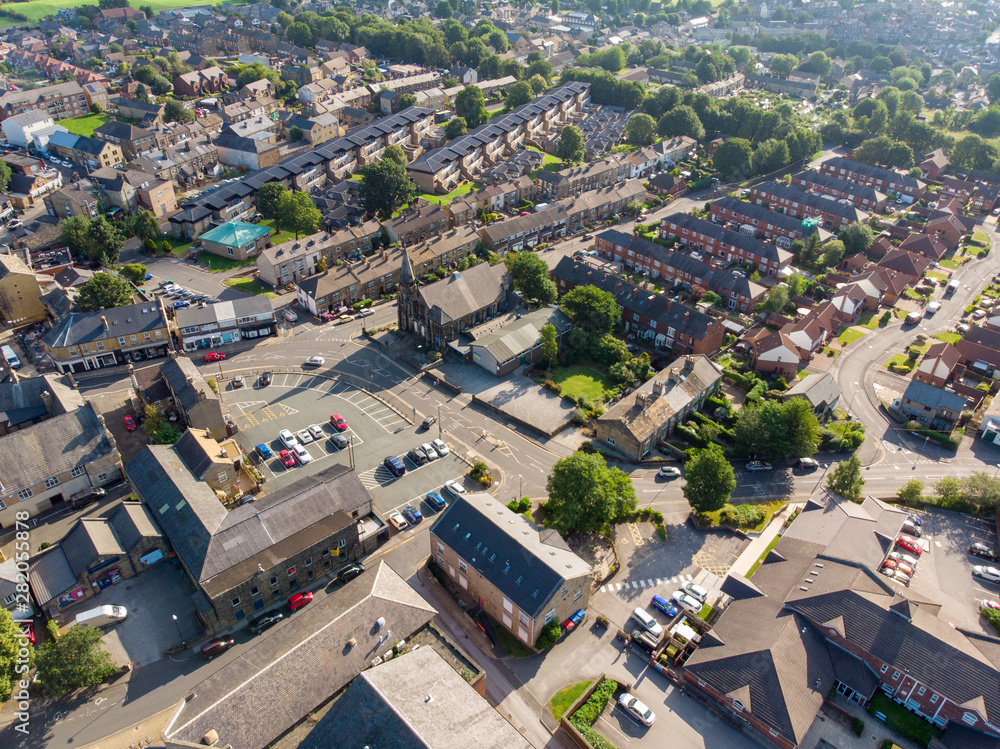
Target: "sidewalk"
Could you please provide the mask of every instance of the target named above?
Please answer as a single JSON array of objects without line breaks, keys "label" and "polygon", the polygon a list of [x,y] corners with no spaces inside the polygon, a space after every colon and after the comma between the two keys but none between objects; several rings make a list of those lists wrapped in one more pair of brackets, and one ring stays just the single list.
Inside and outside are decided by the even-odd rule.
[{"label": "sidewalk", "polygon": [[[841,749],[876,749],[887,739],[904,749],[918,749],[913,742],[903,737],[869,714],[861,707],[836,694],[833,701],[835,707],[831,708],[824,705],[806,734],[800,743],[800,749],[827,749],[834,747]],[[836,708],[841,708],[852,717],[856,717],[864,721],[865,728],[860,738],[840,720],[836,712]]]},{"label": "sidewalk", "polygon": [[798,508],[802,507],[802,503],[796,504],[790,503],[785,505],[781,512],[773,516],[771,521],[757,537],[753,539],[730,568],[729,572],[745,576],[750,569],[778,536],[784,525],[784,521]]}]

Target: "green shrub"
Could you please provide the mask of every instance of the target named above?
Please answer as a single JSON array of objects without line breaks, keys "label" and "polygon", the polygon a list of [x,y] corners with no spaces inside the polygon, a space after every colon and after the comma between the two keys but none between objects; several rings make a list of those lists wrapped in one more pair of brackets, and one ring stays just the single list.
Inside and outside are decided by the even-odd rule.
[{"label": "green shrub", "polygon": [[738,505],[725,507],[721,515],[721,520],[727,524],[742,529],[755,527],[761,523],[766,516],[766,510],[760,506],[743,503]]},{"label": "green shrub", "polygon": [[855,717],[852,720],[852,729],[856,736],[861,737],[864,731],[865,725],[864,721],[859,718]]},{"label": "green shrub", "polygon": [[548,648],[555,644],[559,639],[561,635],[561,627],[558,621],[553,621],[544,627],[536,643],[536,647],[541,650]]},{"label": "green shrub", "polygon": [[582,425],[586,423],[588,419],[586,412],[583,408],[577,407],[574,411],[572,416],[572,420],[574,424],[578,425]]},{"label": "green shrub", "polygon": [[1000,634],[1000,611],[990,608],[984,608],[982,611],[982,615],[994,628]]},{"label": "green shrub", "polygon": [[587,700],[570,718],[570,722],[577,728],[592,726],[603,711],[607,703],[613,698],[618,686],[614,680],[605,678],[598,686]]},{"label": "green shrub", "polygon": [[706,447],[710,443],[693,429],[686,425],[678,424],[675,428],[675,432],[691,445],[695,447],[702,448]]}]

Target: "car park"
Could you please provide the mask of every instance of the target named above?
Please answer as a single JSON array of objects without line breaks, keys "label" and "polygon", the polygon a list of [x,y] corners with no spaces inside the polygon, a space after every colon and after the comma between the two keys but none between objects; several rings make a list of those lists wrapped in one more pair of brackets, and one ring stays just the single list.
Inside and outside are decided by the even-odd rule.
[{"label": "car park", "polygon": [[985,566],[977,565],[972,568],[972,574],[976,577],[989,582],[1000,582],[1000,569],[992,566]]},{"label": "car park", "polygon": [[679,468],[672,466],[666,466],[658,468],[657,477],[670,479],[679,477],[681,476],[681,472]]},{"label": "car park", "polygon": [[310,429],[302,429],[295,433],[296,438],[299,443],[304,445],[309,443],[314,440],[313,436],[309,430]]},{"label": "car park", "polygon": [[282,613],[276,611],[266,613],[252,620],[248,627],[248,631],[252,634],[258,634],[266,630],[280,622],[285,617]]},{"label": "car park", "polygon": [[618,702],[619,706],[624,710],[632,717],[647,727],[651,726],[655,720],[655,715],[652,710],[643,703],[636,697],[626,692],[619,695]]},{"label": "car park", "polygon": [[312,424],[307,429],[308,433],[310,434],[313,440],[318,441],[322,439],[325,435],[323,428],[317,424]]},{"label": "car park", "polygon": [[405,474],[406,468],[403,462],[396,456],[388,456],[383,459],[383,464],[390,472],[394,477],[398,478]]},{"label": "car park", "polygon": [[295,460],[291,453],[287,449],[283,449],[279,451],[279,459],[283,466],[287,468],[294,467],[296,464]]},{"label": "car park", "polygon": [[922,526],[923,522],[921,518],[917,515],[912,514],[908,514],[907,518],[909,522],[918,527]]},{"label": "car park", "polygon": [[889,553],[888,558],[905,563],[915,568],[918,562],[918,558],[909,554],[904,553],[898,550],[895,550]]},{"label": "car park", "polygon": [[133,417],[129,415],[125,415],[123,418],[123,422],[126,429],[129,432],[137,430],[137,425]]},{"label": "car park", "polygon": [[466,492],[465,488],[462,485],[455,481],[449,481],[444,484],[443,489],[457,499],[462,497]]},{"label": "car park", "polygon": [[708,596],[708,591],[703,587],[692,582],[686,582],[680,587],[684,592],[704,603]]},{"label": "car park", "polygon": [[407,505],[404,509],[402,514],[411,525],[416,525],[423,521],[423,515],[419,509],[412,505]]},{"label": "car park", "polygon": [[910,582],[910,578],[904,574],[888,567],[881,567],[879,572],[888,577],[908,586]]},{"label": "car park", "polygon": [[343,566],[336,571],[335,575],[341,583],[347,583],[359,576],[365,571],[365,566],[360,562],[352,562]]},{"label": "car park", "polygon": [[424,418],[421,424],[421,428],[425,430],[429,429],[436,421],[436,416],[431,415]]},{"label": "car park", "polygon": [[763,461],[749,461],[745,467],[748,472],[756,472],[771,471],[772,467],[770,464]]},{"label": "car park", "polygon": [[968,552],[971,555],[994,561],[1000,561],[1000,554],[994,549],[984,544],[976,542],[969,547]]},{"label": "car park", "polygon": [[268,459],[272,457],[273,453],[271,449],[268,445],[264,443],[260,443],[255,446],[255,450],[261,459]]},{"label": "car park", "polygon": [[295,444],[290,451],[296,460],[300,465],[304,465],[312,461],[312,457],[301,444]]},{"label": "car park", "polygon": [[586,611],[583,609],[578,609],[568,618],[562,623],[563,630],[567,632],[571,631],[579,626],[586,618]]},{"label": "car park", "polygon": [[329,438],[330,442],[339,450],[347,449],[349,446],[349,440],[341,434],[337,433]]},{"label": "car park", "polygon": [[981,609],[991,609],[1000,611],[1000,602],[993,600],[987,600],[985,599],[981,601]]},{"label": "car park", "polygon": [[671,598],[677,605],[693,614],[697,614],[701,611],[703,604],[695,598],[683,591],[676,591],[672,594]]},{"label": "car park", "polygon": [[235,645],[234,639],[230,636],[222,636],[224,637],[214,638],[208,641],[201,646],[200,651],[203,658],[209,660],[223,653],[227,650]]},{"label": "car park", "polygon": [[662,633],[662,627],[644,608],[638,607],[632,611],[632,619],[642,626],[647,631],[658,638]]},{"label": "car park", "polygon": [[917,557],[921,556],[923,549],[918,544],[915,539],[904,535],[897,538],[896,545],[906,551],[916,555]]},{"label": "car park", "polygon": [[349,428],[347,423],[345,419],[339,414],[336,413],[330,416],[330,422],[333,426],[338,432],[344,432]]},{"label": "car park", "polygon": [[298,444],[296,437],[287,429],[279,430],[279,440],[284,444],[286,448],[291,449],[292,445]]},{"label": "car park", "polygon": [[920,538],[922,534],[921,530],[915,525],[908,521],[904,522],[901,528],[901,532],[907,535],[911,536],[915,538]]},{"label": "car park", "polygon": [[261,387],[265,387],[270,385],[272,380],[272,376],[270,372],[262,372],[259,378],[259,383]]},{"label": "car park", "polygon": [[288,599],[288,607],[293,612],[304,606],[313,600],[313,593],[309,591],[303,591],[305,592],[296,593]]},{"label": "car park", "polygon": [[238,389],[243,387],[245,383],[243,375],[237,375],[233,377],[232,385],[233,389]]},{"label": "car park", "polygon": [[447,505],[444,499],[436,492],[427,492],[425,499],[430,507],[437,512],[443,510]]},{"label": "car park", "polygon": [[419,447],[408,450],[407,457],[410,461],[419,466],[428,462],[428,457]]},{"label": "car park", "polygon": [[408,523],[404,517],[398,512],[392,512],[388,517],[388,522],[398,531],[402,531],[408,527]]},{"label": "car park", "polygon": [[419,448],[426,456],[429,461],[433,461],[438,459],[439,455],[430,443],[422,443]]},{"label": "car park", "polygon": [[653,595],[651,600],[650,605],[659,610],[665,615],[672,618],[677,615],[678,611],[676,607],[666,599],[658,595]]},{"label": "car park", "polygon": [[440,439],[435,439],[430,443],[441,458],[451,453],[448,447],[445,442]]}]

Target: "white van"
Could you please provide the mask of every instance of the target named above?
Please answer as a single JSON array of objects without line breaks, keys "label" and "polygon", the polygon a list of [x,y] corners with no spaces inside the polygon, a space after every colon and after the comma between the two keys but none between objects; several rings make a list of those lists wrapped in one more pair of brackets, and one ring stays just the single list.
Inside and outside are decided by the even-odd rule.
[{"label": "white van", "polygon": [[116,605],[104,605],[81,613],[76,616],[75,624],[82,626],[88,626],[100,628],[110,626],[126,619],[127,613],[125,607]]},{"label": "white van", "polygon": [[950,295],[956,292],[959,287],[959,283],[958,280],[951,280],[948,284],[946,288],[946,294]]}]

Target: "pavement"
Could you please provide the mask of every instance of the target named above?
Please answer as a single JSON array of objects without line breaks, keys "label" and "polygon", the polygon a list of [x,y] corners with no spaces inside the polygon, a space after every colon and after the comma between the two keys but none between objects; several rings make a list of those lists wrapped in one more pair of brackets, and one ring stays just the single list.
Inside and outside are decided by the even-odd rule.
[{"label": "pavement", "polygon": [[[799,749],[871,749],[882,746],[883,741],[889,740],[904,749],[917,749],[917,745],[902,736],[868,714],[862,707],[845,699],[840,695],[835,695],[833,702],[835,707],[824,706],[799,745]],[[866,724],[861,736],[857,735],[841,721],[836,708],[844,710],[852,717],[860,718]]]}]

